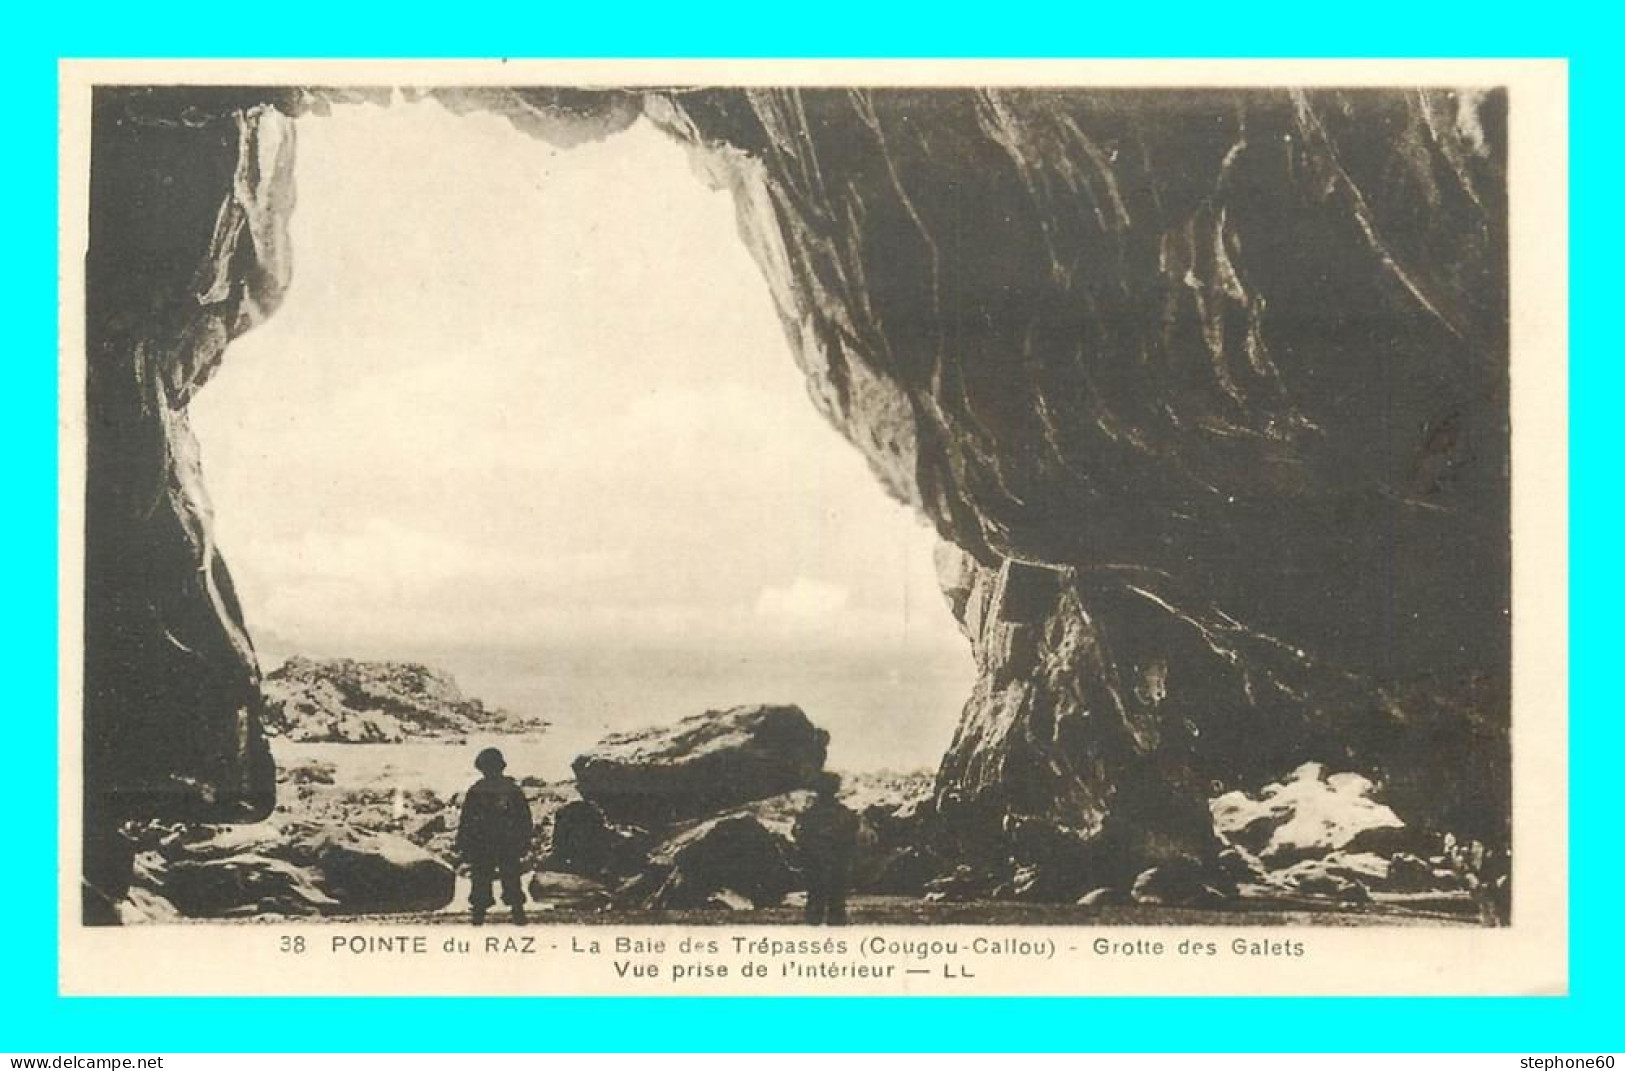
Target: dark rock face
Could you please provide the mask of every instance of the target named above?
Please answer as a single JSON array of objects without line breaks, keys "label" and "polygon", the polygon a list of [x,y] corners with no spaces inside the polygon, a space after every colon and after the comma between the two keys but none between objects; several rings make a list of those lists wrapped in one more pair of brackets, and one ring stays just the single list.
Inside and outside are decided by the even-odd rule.
[{"label": "dark rock face", "polygon": [[88,436],[85,627],[87,829],[108,829],[126,816],[151,816],[200,821],[241,821],[265,816],[274,802],[274,770],[260,721],[257,665],[227,569],[215,549],[197,449],[187,423],[186,404],[212,374],[230,340],[276,308],[290,273],[285,227],[292,207],[292,124],[285,115],[261,103],[184,123],[128,107],[127,101],[101,93],[94,104],[90,244],[87,259]]},{"label": "dark rock face", "polygon": [[950,873],[939,876],[926,884],[925,902],[962,902],[992,897],[998,882],[998,876],[966,864],[959,864]]},{"label": "dark rock face", "polygon": [[[441,91],[451,105],[495,110],[557,145],[613,133],[643,109],[737,197],[742,234],[761,264],[818,407],[867,456],[879,480],[954,543],[946,588],[974,646],[981,676],[938,778],[938,809],[995,839],[1006,816],[1044,820],[1133,856],[1173,859],[1210,850],[1200,813],[1208,784],[1258,785],[1310,759],[1379,777],[1405,821],[1498,845],[1510,839],[1506,94],[1498,91],[725,90],[680,92]],[[275,782],[261,728],[256,661],[211,530],[185,407],[235,337],[273,309],[287,281],[293,114],[324,107],[322,90],[107,90],[96,98],[88,307],[90,436],[86,568],[87,877],[113,888],[125,877],[104,833],[126,815],[238,821],[268,812]],[[582,776],[634,810],[662,794],[609,763]]]},{"label": "dark rock face", "polygon": [[860,871],[856,875],[856,883],[859,890],[887,895],[921,895],[930,883],[952,868],[950,864],[927,847],[904,847],[887,850],[870,868],[870,872],[866,874]]},{"label": "dark rock face", "polygon": [[459,736],[477,732],[521,731],[541,725],[526,723],[463,693],[449,673],[414,663],[367,662],[344,659],[316,660],[295,656],[264,677],[262,691],[267,732],[300,741],[355,742],[395,742],[416,737]]},{"label": "dark rock face", "polygon": [[144,888],[136,887],[130,889],[125,900],[118,905],[118,921],[120,925],[136,925],[179,921],[182,917],[176,907],[168,900]]},{"label": "dark rock face", "polygon": [[623,876],[636,872],[646,860],[651,841],[649,835],[636,827],[619,826],[608,821],[596,804],[583,800],[575,800],[565,804],[553,813],[543,863],[547,870],[590,877]]},{"label": "dark rock face", "polygon": [[695,715],[672,725],[610,736],[572,762],[579,792],[611,818],[645,824],[661,824],[812,786],[824,763],[829,733],[813,726],[801,709],[791,706],[749,706]]}]

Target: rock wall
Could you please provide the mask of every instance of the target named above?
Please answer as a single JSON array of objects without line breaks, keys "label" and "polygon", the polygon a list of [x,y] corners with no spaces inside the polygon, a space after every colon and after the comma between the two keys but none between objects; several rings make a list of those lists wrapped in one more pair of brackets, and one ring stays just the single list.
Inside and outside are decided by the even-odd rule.
[{"label": "rock wall", "polygon": [[[1408,818],[1505,843],[1509,792],[1508,364],[1504,93],[1428,91],[671,90],[650,93],[478,89],[433,91],[449,107],[490,109],[560,146],[611,135],[641,114],[690,146],[700,171],[735,193],[742,235],[761,265],[816,404],[866,456],[885,487],[926,514],[949,544],[946,587],[974,646],[981,676],[939,776],[938,797],[992,814],[1055,819],[1091,838],[1115,823],[1148,851],[1203,851],[1205,791],[1315,759],[1372,772]],[[102,90],[96,100],[88,283],[89,401],[86,711],[90,827],[124,813],[219,821],[265,813],[274,781],[256,710],[258,666],[211,529],[185,408],[233,338],[273,309],[290,275],[284,228],[293,206],[291,121],[353,90]]]}]

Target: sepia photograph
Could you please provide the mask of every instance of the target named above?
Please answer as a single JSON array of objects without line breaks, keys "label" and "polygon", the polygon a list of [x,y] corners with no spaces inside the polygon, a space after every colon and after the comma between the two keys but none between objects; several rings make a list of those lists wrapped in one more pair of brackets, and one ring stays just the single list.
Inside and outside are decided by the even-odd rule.
[{"label": "sepia photograph", "polygon": [[81,345],[67,344],[64,519],[64,690],[64,940],[262,948],[387,970],[375,955],[536,951],[549,991],[570,991],[570,964],[732,985],[758,953],[778,978],[890,991],[1034,966],[1034,987],[1072,992],[1095,964],[1207,956],[1211,988],[1238,962],[1315,960],[1319,933],[1351,959],[1360,947],[1419,950],[1405,987],[1472,988],[1471,972],[1426,957],[1512,930],[1563,956],[1563,867],[1513,865],[1565,824],[1564,697],[1514,645],[1565,641],[1520,600],[1567,567],[1513,504],[1529,458],[1564,460],[1560,424],[1521,408],[1567,357],[1520,344],[1518,232],[1544,209],[1512,177],[1520,83],[1410,67],[1391,77],[1059,77],[1050,69],[950,67],[923,81],[895,69],[555,68],[295,65],[80,65],[64,140],[64,257]]}]

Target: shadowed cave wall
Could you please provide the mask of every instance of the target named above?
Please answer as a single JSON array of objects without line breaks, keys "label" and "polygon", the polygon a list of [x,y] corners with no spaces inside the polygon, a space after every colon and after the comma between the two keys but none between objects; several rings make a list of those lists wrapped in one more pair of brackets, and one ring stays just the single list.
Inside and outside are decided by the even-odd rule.
[{"label": "shadowed cave wall", "polygon": [[[428,91],[454,110],[496,110],[522,131],[566,147],[648,118],[690,148],[697,172],[735,194],[741,234],[761,266],[816,405],[869,460],[878,480],[937,526],[942,586],[971,643],[980,676],[938,775],[938,810],[991,833],[1030,819],[1139,863],[1212,852],[1206,797],[1215,786],[1252,785],[1310,759],[1372,774],[1407,821],[1505,845],[1509,835],[1508,356],[1504,92],[1361,90],[659,90],[447,89]],[[91,884],[119,884],[105,835],[124,817],[252,820],[273,806],[274,770],[259,723],[258,666],[211,524],[186,408],[238,335],[274,311],[292,271],[285,227],[293,207],[293,118],[374,94],[346,89],[99,89],[94,105],[90,248],[87,255],[86,867]]]}]

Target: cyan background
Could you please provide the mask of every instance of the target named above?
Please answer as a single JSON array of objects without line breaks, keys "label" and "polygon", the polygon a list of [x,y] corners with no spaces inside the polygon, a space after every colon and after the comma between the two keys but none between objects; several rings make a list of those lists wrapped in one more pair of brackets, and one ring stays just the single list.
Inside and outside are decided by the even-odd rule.
[{"label": "cyan background", "polygon": [[[6,830],[0,886],[13,905],[0,927],[0,1051],[97,1051],[651,1049],[940,1049],[945,1050],[1352,1049],[1604,1051],[1621,1045],[1621,906],[1620,716],[1608,698],[1620,579],[1610,551],[1623,509],[1615,497],[1613,404],[1622,374],[1604,335],[1621,273],[1618,189],[1621,168],[1615,78],[1619,30],[1604,5],[1405,2],[1320,3],[1073,2],[905,5],[854,2],[723,4],[438,5],[402,0],[381,11],[346,3],[20,4],[8,12],[0,32],[9,86],[0,181],[13,211],[5,229],[5,319],[14,335],[4,365],[14,406],[0,425],[11,505],[0,528],[6,551],[0,665],[9,684],[5,736],[12,746],[0,801]],[[56,994],[56,511],[56,64],[59,57],[208,56],[891,56],[1134,57],[1167,56],[1569,56],[1572,120],[1572,628],[1571,997],[1538,999],[977,999],[899,1000],[275,999],[59,999]]]}]

